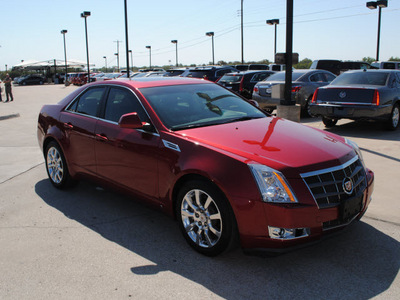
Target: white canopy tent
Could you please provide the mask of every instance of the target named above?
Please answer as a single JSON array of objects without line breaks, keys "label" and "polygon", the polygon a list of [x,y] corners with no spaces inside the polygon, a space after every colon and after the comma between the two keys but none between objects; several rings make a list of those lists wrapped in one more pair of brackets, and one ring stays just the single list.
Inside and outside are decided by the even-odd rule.
[{"label": "white canopy tent", "polygon": [[[13,68],[21,69],[36,70],[44,69],[49,68],[55,67],[56,68],[65,68],[65,60],[61,60],[53,59],[52,60],[40,61],[34,60],[30,60],[24,61],[18,64],[13,66]],[[77,60],[67,60],[67,67],[70,68],[87,68],[87,66],[86,62],[81,61]],[[91,67],[95,66],[94,64],[90,64]]]}]

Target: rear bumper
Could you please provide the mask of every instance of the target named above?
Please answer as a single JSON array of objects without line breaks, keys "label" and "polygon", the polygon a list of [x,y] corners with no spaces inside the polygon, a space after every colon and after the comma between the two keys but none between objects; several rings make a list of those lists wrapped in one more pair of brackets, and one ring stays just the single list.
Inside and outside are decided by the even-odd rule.
[{"label": "rear bumper", "polygon": [[382,107],[372,106],[355,106],[351,105],[347,106],[330,105],[324,104],[311,104],[310,109],[311,113],[315,115],[338,119],[344,118],[351,119],[365,119],[386,120],[389,118],[391,111],[391,107],[389,106]]},{"label": "rear bumper", "polygon": [[256,94],[252,94],[252,99],[258,102],[261,109],[267,108],[271,109],[275,109],[280,103],[280,100],[278,99],[274,99],[270,97],[266,96],[261,96]]}]

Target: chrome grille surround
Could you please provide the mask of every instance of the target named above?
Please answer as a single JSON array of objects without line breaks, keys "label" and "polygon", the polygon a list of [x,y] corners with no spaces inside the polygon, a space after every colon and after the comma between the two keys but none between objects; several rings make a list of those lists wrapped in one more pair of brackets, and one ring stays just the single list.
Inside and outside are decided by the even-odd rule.
[{"label": "chrome grille surround", "polygon": [[[360,197],[366,188],[367,187],[366,172],[358,156],[355,156],[354,158],[339,166],[321,170],[300,174],[312,195],[319,209],[339,206],[342,203],[348,199],[354,197]],[[353,190],[351,194],[348,194],[344,191],[343,184],[346,178],[350,178],[353,185]]]}]

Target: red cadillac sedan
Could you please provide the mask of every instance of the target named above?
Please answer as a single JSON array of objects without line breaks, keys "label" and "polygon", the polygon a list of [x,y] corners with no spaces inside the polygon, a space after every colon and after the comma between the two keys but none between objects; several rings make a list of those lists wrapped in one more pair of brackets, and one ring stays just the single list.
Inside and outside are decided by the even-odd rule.
[{"label": "red cadillac sedan", "polygon": [[50,182],[57,188],[65,188],[80,179],[87,178],[122,191],[127,191],[136,199],[140,199],[176,218],[183,235],[191,247],[205,255],[214,256],[234,247],[238,240],[243,249],[287,250],[316,240],[361,218],[370,202],[375,174],[365,166],[360,150],[355,143],[334,134],[268,115],[243,98],[212,82],[200,79],[163,77],[120,81],[116,80],[89,84],[78,89],[55,105],[45,105],[40,112],[38,122],[38,142],[43,151]]}]

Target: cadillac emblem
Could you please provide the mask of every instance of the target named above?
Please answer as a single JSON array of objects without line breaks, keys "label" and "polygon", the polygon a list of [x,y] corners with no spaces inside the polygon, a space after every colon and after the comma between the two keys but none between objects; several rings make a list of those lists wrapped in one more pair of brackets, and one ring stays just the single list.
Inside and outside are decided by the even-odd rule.
[{"label": "cadillac emblem", "polygon": [[342,99],[346,97],[347,95],[345,91],[341,91],[339,94],[339,97]]},{"label": "cadillac emblem", "polygon": [[343,179],[342,185],[343,189],[346,194],[351,195],[353,191],[354,185],[353,187],[353,183],[351,179],[352,178],[347,177]]}]

